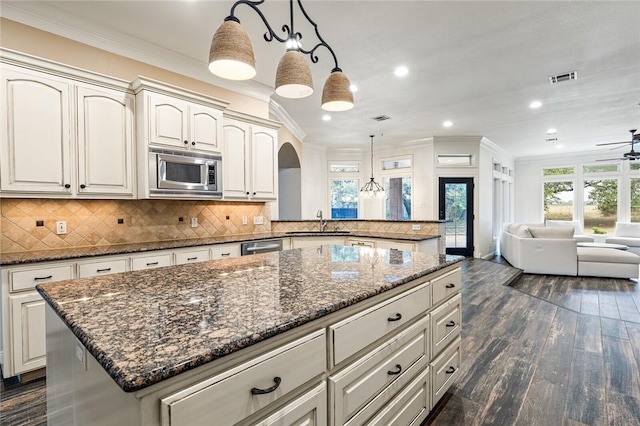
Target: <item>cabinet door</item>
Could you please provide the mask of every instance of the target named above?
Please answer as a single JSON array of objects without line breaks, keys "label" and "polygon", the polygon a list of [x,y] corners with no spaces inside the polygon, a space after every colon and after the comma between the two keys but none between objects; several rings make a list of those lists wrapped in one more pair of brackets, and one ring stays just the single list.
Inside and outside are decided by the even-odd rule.
[{"label": "cabinet door", "polygon": [[37,292],[24,293],[26,294],[8,296],[11,310],[10,318],[12,334],[13,358],[13,375],[40,368],[45,366],[46,362],[45,308],[44,301]]},{"label": "cabinet door", "polygon": [[367,240],[355,239],[351,238],[347,240],[347,245],[362,247],[366,247],[375,248],[376,246],[376,242],[372,240]]},{"label": "cabinet door", "polygon": [[70,115],[69,84],[62,79],[50,78],[44,74],[28,71],[18,71],[12,67],[2,68],[1,108],[0,151],[0,173],[1,187],[2,191],[25,192],[38,192],[71,194],[70,135]]},{"label": "cabinet door", "polygon": [[133,104],[134,100],[131,95],[115,91],[100,90],[78,86],[77,98],[78,132],[78,194],[104,194],[133,196]]},{"label": "cabinet door", "polygon": [[323,382],[322,384],[295,399],[265,419],[255,424],[255,426],[325,426],[327,423],[327,413],[326,386]]},{"label": "cabinet door", "polygon": [[254,126],[252,127],[251,148],[251,165],[252,169],[251,190],[250,198],[261,199],[268,199],[272,200],[276,199],[276,189],[277,185],[276,181],[277,165],[277,133],[275,130],[262,128]]},{"label": "cabinet door", "polygon": [[192,104],[190,107],[190,126],[189,130],[190,137],[189,144],[190,148],[205,151],[216,152],[220,152],[221,148],[220,139],[222,136],[222,112],[208,107]]},{"label": "cabinet door", "polygon": [[187,128],[188,124],[188,106],[186,102],[171,97],[153,93],[148,93],[148,107],[149,143],[152,144],[184,148],[189,145]]},{"label": "cabinet door", "polygon": [[248,187],[247,152],[250,135],[250,127],[245,123],[228,120],[223,127],[224,156],[223,161],[223,194],[225,198],[247,199],[249,196]]}]

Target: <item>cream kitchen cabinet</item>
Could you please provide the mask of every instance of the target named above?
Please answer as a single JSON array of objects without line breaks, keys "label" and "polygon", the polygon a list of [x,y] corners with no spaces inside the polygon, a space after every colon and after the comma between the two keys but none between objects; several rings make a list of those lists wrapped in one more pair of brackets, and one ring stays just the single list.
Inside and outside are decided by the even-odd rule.
[{"label": "cream kitchen cabinet", "polygon": [[24,266],[6,267],[2,269],[1,291],[2,297],[2,334],[2,373],[5,378],[41,368],[46,365],[45,323],[44,316],[45,308],[43,299],[35,290],[35,286],[40,283],[59,281],[73,278],[75,274],[75,264],[65,262],[54,262],[52,263]]},{"label": "cream kitchen cabinet", "polygon": [[345,236],[313,236],[309,237],[292,237],[292,248],[317,247],[324,245],[344,245],[345,241]]},{"label": "cream kitchen cabinet", "polygon": [[275,123],[263,120],[259,123],[237,119],[225,118],[223,129],[224,156],[223,161],[223,197],[227,199],[248,200],[275,200],[277,196],[277,154],[278,144],[277,127]]},{"label": "cream kitchen cabinet", "polygon": [[215,245],[211,246],[210,253],[210,259],[215,260],[235,257],[239,257],[241,254],[241,249],[240,244],[234,243],[236,244],[223,244]]},{"label": "cream kitchen cabinet", "polygon": [[1,102],[2,111],[0,145],[0,175],[2,195],[9,197],[30,197],[39,196],[91,198],[134,198],[133,162],[134,158],[133,95],[128,92],[128,83],[59,65],[49,71],[47,62],[3,51]]},{"label": "cream kitchen cabinet", "polygon": [[145,106],[143,112],[143,118],[146,114],[144,122],[148,127],[148,141],[149,145],[214,152],[220,152],[221,148],[222,122],[222,111],[214,108],[174,97],[148,91],[144,91],[138,95],[143,97]]}]

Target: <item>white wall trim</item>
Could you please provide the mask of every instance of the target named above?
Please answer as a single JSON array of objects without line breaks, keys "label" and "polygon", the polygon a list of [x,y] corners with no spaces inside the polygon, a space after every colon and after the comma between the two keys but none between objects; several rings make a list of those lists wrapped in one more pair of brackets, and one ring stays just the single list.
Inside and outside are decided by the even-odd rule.
[{"label": "white wall trim", "polygon": [[283,123],[286,128],[300,141],[303,142],[307,135],[301,127],[297,123],[287,112],[281,105],[272,99],[269,99],[269,113],[275,116],[279,121]]}]

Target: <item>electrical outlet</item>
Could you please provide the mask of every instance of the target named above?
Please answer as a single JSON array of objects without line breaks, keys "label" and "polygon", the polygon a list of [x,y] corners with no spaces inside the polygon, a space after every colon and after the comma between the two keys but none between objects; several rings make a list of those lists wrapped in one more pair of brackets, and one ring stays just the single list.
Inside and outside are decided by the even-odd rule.
[{"label": "electrical outlet", "polygon": [[67,226],[66,221],[57,221],[56,224],[56,234],[60,235],[62,234],[66,234],[67,232]]},{"label": "electrical outlet", "polygon": [[418,231],[416,230],[421,230],[421,225],[417,224],[413,224],[412,226],[412,230]]},{"label": "electrical outlet", "polygon": [[194,228],[198,227],[198,221],[197,217],[193,217],[192,219],[191,217],[191,227]]},{"label": "electrical outlet", "polygon": [[263,216],[255,216],[253,219],[254,224],[256,225],[260,225],[264,224],[264,220]]},{"label": "electrical outlet", "polygon": [[77,361],[81,363],[82,366],[85,371],[87,370],[87,357],[86,359],[87,352],[85,347],[76,338],[75,340],[75,354]]},{"label": "electrical outlet", "polygon": [[242,223],[243,225],[247,225],[248,224],[248,220],[247,216],[242,216]]}]

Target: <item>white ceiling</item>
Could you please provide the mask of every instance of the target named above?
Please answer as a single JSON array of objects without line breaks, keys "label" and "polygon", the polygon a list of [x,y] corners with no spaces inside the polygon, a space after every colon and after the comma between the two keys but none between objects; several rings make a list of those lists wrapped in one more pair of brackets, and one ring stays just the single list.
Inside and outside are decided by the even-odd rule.
[{"label": "white ceiling", "polygon": [[[304,100],[288,100],[273,94],[273,99],[283,107],[307,135],[304,142],[333,147],[368,149],[369,134],[377,134],[377,144],[399,144],[442,135],[482,135],[507,150],[514,157],[597,151],[611,158],[608,148],[596,148],[594,144],[630,140],[628,129],[640,128],[640,1],[345,1],[305,0],[303,4],[327,43],[332,47],[344,72],[359,89],[355,95],[356,107],[348,112],[332,113],[332,121],[323,122],[320,101],[322,86],[334,63],[327,50],[318,49],[319,63],[311,65],[316,93]],[[262,38],[265,28],[258,15],[242,4],[235,11],[253,41],[258,74],[252,83],[230,83],[210,75],[206,68],[212,34],[228,14],[233,1],[186,1],[88,1],[2,2],[2,16],[209,82],[264,97],[272,94],[276,67],[285,47],[277,42],[267,43]],[[288,21],[288,1],[270,0],[260,7],[275,31]],[[296,30],[301,32],[307,48],[316,43],[313,32],[296,14]],[[579,79],[551,86],[548,76],[577,70]],[[393,76],[394,66],[404,64],[411,72],[402,80]],[[545,142],[547,128],[557,128],[558,143]],[[539,110],[531,110],[528,105],[533,99],[544,102]],[[370,118],[385,114],[392,119],[378,124]],[[451,119],[453,126],[445,130],[442,121]]]}]

